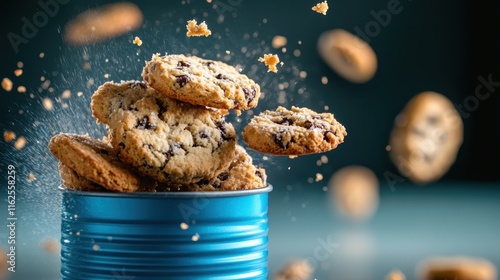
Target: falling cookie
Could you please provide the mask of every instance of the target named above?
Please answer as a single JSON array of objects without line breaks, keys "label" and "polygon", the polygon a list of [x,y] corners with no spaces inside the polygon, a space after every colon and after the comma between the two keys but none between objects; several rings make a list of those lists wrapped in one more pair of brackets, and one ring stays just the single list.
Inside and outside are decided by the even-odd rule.
[{"label": "falling cookie", "polygon": [[390,156],[393,162],[401,173],[415,183],[428,183],[439,179],[448,171],[456,159],[458,151],[463,141],[463,123],[460,116],[449,99],[442,95],[434,92],[422,92],[411,99],[402,111],[396,118],[390,138]]},{"label": "falling cookie", "polygon": [[138,29],[141,25],[143,20],[143,15],[139,8],[133,3],[122,2],[110,4],[83,12],[74,19],[67,23],[64,32],[64,38],[69,44],[76,45],[85,45],[100,42],[123,34],[130,31]]},{"label": "falling cookie", "polygon": [[244,128],[243,135],[245,141],[249,147],[260,152],[278,155],[301,155],[326,152],[335,148],[344,141],[344,137],[347,135],[345,127],[337,121],[331,113],[318,113],[306,108],[293,107],[289,110],[280,106],[274,111],[267,110],[252,118],[249,124]]},{"label": "falling cookie", "polygon": [[497,280],[497,271],[493,263],[488,260],[482,258],[462,256],[454,256],[452,257],[434,257],[424,260],[418,265],[417,272],[417,280],[468,280],[472,279],[477,280]]},{"label": "falling cookie", "polygon": [[244,110],[256,107],[260,96],[260,89],[259,85],[233,67],[223,62],[204,59],[195,56],[173,55],[168,55],[162,56],[155,54],[150,61],[147,62],[142,74],[145,81],[163,95],[179,100],[193,104],[221,109],[231,109]]},{"label": "falling cookie", "polygon": [[323,32],[320,36],[317,43],[317,47],[320,55],[327,64],[342,77],[354,83],[364,83],[370,80],[375,75],[377,68],[377,57],[370,45],[351,33],[341,29],[336,29]]}]

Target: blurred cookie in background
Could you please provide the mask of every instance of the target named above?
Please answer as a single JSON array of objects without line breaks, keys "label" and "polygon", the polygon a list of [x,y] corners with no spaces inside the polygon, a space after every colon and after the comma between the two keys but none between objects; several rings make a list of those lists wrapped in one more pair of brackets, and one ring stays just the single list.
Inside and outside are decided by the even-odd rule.
[{"label": "blurred cookie in background", "polygon": [[45,238],[39,242],[39,247],[45,251],[45,252],[53,254],[60,254],[61,248],[60,241],[52,237],[47,237]]},{"label": "blurred cookie in background", "polygon": [[299,259],[292,259],[287,262],[274,276],[273,280],[308,280],[312,279],[313,274],[314,270],[311,264],[307,260]]},{"label": "blurred cookie in background", "polygon": [[372,79],[376,72],[378,63],[376,54],[369,44],[354,35],[343,29],[333,29],[322,33],[319,38],[317,44],[318,51],[323,60],[338,74],[348,81],[355,83],[365,83]]},{"label": "blurred cookie in background", "polygon": [[344,217],[355,220],[364,220],[372,216],[378,207],[379,201],[379,185],[377,177],[371,169],[361,166],[347,166],[334,173],[330,179],[329,184],[331,199],[336,210]]},{"label": "blurred cookie in background", "polygon": [[435,92],[422,92],[413,97],[407,104],[400,114],[396,118],[390,138],[390,157],[400,173],[416,183],[423,184],[438,180],[447,172],[455,161],[460,147],[463,141],[463,122],[451,101],[443,95]]},{"label": "blurred cookie in background", "polygon": [[406,278],[404,274],[399,270],[393,270],[386,276],[386,280],[405,280]]},{"label": "blurred cookie in background", "polygon": [[424,260],[418,265],[416,273],[416,280],[447,280],[451,279],[456,280],[468,280],[472,279],[477,280],[497,280],[497,275],[496,266],[488,260],[482,258],[462,256],[455,256],[451,257],[434,257]]},{"label": "blurred cookie in background", "polygon": [[143,16],[141,10],[134,4],[126,2],[108,4],[97,8],[88,10],[80,14],[75,18],[66,24],[63,36],[66,41],[72,45],[85,45],[99,42],[116,37],[139,28],[143,21]]}]

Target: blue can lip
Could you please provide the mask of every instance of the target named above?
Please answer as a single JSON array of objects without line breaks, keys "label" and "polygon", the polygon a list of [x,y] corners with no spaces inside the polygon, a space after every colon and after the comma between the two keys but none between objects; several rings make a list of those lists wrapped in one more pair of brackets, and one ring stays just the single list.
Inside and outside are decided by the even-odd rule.
[{"label": "blue can lip", "polygon": [[270,183],[266,187],[257,189],[239,190],[217,191],[195,192],[135,192],[131,193],[115,192],[82,191],[69,189],[62,184],[57,187],[60,191],[77,195],[87,196],[106,197],[116,197],[120,198],[133,197],[164,198],[166,197],[171,198],[179,198],[202,197],[234,197],[241,196],[252,195],[271,192],[273,187]]}]

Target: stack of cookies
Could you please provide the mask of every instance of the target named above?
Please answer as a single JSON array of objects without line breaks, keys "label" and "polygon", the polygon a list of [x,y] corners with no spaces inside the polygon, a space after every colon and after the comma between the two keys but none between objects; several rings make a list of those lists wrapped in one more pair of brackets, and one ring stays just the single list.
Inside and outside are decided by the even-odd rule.
[{"label": "stack of cookies", "polygon": [[[59,170],[64,186],[79,190],[102,190],[124,192],[151,191],[195,191],[236,190],[262,188],[266,185],[266,173],[264,169],[254,166],[251,158],[242,146],[238,145],[236,132],[232,124],[225,121],[228,110],[246,110],[257,106],[260,95],[259,85],[233,67],[219,61],[208,60],[192,56],[176,55],[160,56],[156,54],[146,64],[142,74],[144,81],[107,82],[99,87],[92,97],[91,106],[93,116],[108,128],[108,135],[103,141],[80,135],[62,133],[53,137],[48,148],[59,161]],[[280,155],[295,155],[322,152],[335,148],[343,139],[346,134],[344,127],[334,119],[332,114],[318,114],[306,108],[293,108],[289,111],[281,107],[274,112],[266,111],[252,119],[245,129],[244,138],[249,147],[262,152]]]}]

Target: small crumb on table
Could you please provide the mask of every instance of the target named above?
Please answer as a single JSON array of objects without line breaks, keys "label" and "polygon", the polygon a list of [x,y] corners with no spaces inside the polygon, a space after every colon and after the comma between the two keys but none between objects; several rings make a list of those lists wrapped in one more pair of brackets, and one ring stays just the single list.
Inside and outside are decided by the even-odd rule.
[{"label": "small crumb on table", "polygon": [[312,10],[322,14],[325,15],[326,15],[327,11],[329,7],[326,0],[323,2],[319,3],[312,7]]},{"label": "small crumb on table", "polygon": [[197,25],[197,21],[193,19],[188,21],[186,26],[187,30],[186,36],[190,37],[195,36],[203,36],[207,37],[212,34],[207,25],[204,21]]},{"label": "small crumb on table", "polygon": [[268,65],[268,72],[272,72],[277,73],[278,71],[276,65],[281,62],[280,61],[278,55],[269,54],[265,54],[264,57],[260,57],[258,60],[259,62],[263,62],[267,67]]}]

